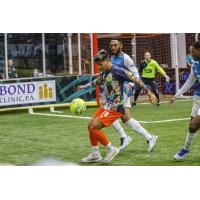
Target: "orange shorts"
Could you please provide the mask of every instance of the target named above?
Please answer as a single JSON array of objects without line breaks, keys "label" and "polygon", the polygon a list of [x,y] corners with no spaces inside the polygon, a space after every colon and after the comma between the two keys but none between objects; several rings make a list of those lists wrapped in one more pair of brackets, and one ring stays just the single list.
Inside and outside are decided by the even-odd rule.
[{"label": "orange shorts", "polygon": [[99,110],[98,108],[94,114],[94,118],[95,116],[102,124],[106,126],[110,126],[114,121],[121,117],[122,113],[111,110],[107,110],[102,108],[99,108]]}]

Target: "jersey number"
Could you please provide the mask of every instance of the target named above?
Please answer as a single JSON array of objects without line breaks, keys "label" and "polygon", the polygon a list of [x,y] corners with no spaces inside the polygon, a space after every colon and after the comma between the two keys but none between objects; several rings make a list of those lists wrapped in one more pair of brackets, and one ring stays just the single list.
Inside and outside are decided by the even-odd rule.
[{"label": "jersey number", "polygon": [[100,118],[106,117],[110,114],[109,113],[108,111],[104,111],[101,115]]}]

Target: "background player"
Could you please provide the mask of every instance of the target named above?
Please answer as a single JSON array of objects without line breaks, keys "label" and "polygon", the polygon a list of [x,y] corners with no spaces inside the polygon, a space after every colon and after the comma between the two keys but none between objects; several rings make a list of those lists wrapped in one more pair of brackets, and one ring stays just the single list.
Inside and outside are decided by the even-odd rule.
[{"label": "background player", "polygon": [[[168,81],[169,83],[170,79],[165,72],[154,59],[151,59],[151,55],[149,51],[146,51],[144,54],[144,59],[141,63],[139,67],[139,73],[141,73],[142,80],[145,84],[150,86],[152,90],[153,94],[154,93],[158,100],[158,104],[157,104],[159,107],[159,93],[157,87],[155,78],[156,72],[157,71],[164,77],[165,77],[167,83]],[[139,87],[136,87],[136,90],[134,96],[134,100],[133,104],[135,107],[137,99],[141,90]]]},{"label": "background player", "polygon": [[[177,153],[172,157],[176,160],[182,160],[189,152],[190,147],[194,138],[197,136],[197,132],[200,128],[200,94],[196,92],[192,110],[192,116],[191,120],[189,124],[189,128],[188,133],[186,138],[184,147]],[[191,50],[194,61],[188,80],[186,81],[182,87],[175,95],[175,96],[170,99],[170,103],[174,103],[175,99],[179,97],[191,88],[197,79],[200,83],[200,42],[198,41],[193,44]]]}]

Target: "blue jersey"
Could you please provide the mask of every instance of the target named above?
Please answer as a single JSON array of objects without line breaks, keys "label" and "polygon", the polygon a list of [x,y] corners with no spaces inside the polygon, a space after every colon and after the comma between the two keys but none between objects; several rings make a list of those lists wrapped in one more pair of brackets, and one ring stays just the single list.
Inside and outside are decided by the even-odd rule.
[{"label": "blue jersey", "polygon": [[189,53],[186,57],[186,61],[187,63],[192,65],[195,61],[194,60],[193,58]]},{"label": "blue jersey", "polygon": [[192,69],[194,73],[198,80],[198,84],[196,88],[195,86],[194,92],[194,96],[200,97],[200,65],[199,61],[194,61],[193,59],[193,64]]},{"label": "blue jersey", "polygon": [[112,64],[117,66],[120,67],[127,69],[131,72],[132,72],[133,75],[139,78],[139,74],[137,69],[133,61],[130,57],[130,56],[125,53],[122,52],[121,54],[117,55],[115,55],[111,56],[111,62]]},{"label": "blue jersey", "polygon": [[[127,54],[123,52],[121,54],[117,55],[115,55],[111,56],[111,62],[112,64],[117,66],[128,70],[135,76],[139,78],[139,74],[137,69],[133,61],[128,54]],[[129,85],[128,84],[127,86],[128,82],[125,82],[126,86],[123,87],[124,94],[126,94],[128,96],[132,96],[132,87]]]},{"label": "blue jersey", "polygon": [[107,72],[101,73],[101,74],[95,81],[95,83],[99,85],[104,84],[106,92],[106,103],[104,106],[105,109],[111,109],[115,110],[119,112],[123,112],[124,110],[123,103],[124,105],[123,96],[123,86],[125,81],[131,82],[130,77],[131,72],[121,67],[115,66],[117,65],[112,65],[111,69]]},{"label": "blue jersey", "polygon": [[192,66],[190,74],[187,80],[179,90],[176,94],[175,97],[178,97],[183,94],[191,88],[198,79],[199,85],[195,90],[193,95],[197,97],[200,97],[200,91],[199,93],[200,86],[199,88],[200,84],[200,61],[194,61],[193,65]]}]

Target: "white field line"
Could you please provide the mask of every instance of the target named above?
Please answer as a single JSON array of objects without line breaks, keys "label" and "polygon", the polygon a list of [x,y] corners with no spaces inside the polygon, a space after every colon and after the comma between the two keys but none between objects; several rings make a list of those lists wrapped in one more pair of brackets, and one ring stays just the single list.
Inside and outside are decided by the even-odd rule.
[{"label": "white field line", "polygon": [[[180,99],[183,99],[181,100],[180,101],[178,97],[178,100],[175,101],[175,103],[178,102],[184,102],[193,100],[195,98],[188,96],[189,97],[183,96],[185,97],[180,97]],[[152,104],[148,102],[147,102],[145,103],[137,103],[137,105],[143,105]],[[169,101],[161,101],[160,104],[165,103],[169,103]]]},{"label": "white field line", "polygon": [[[33,113],[35,112],[29,114],[34,115],[47,116],[60,117],[65,118],[69,118],[84,119],[91,119],[91,117],[83,117],[79,116],[67,115],[51,114],[43,113]],[[144,124],[148,124],[161,123],[171,122],[178,121],[188,120],[191,118],[180,118],[176,119],[163,120],[155,121],[137,121]]]},{"label": "white field line", "polygon": [[60,117],[65,118],[69,118],[84,119],[91,119],[91,117],[83,117],[79,116],[67,115],[51,114],[45,113],[36,113],[32,112],[34,113],[28,113],[32,115],[48,116]]},{"label": "white field line", "polygon": [[[56,114],[40,113],[35,113],[32,108],[29,108],[29,114],[33,115],[48,116],[58,117],[67,118],[83,119],[91,119],[91,117],[73,116],[75,115],[62,115]],[[172,122],[179,121],[188,120],[191,118],[180,118],[176,119],[170,119],[166,120],[150,121],[138,121],[139,123],[148,124],[161,123]],[[177,102],[184,101],[191,101],[191,99],[188,99],[184,100],[177,100]],[[162,103],[168,103],[168,101],[161,101],[163,102],[159,102]],[[149,103],[138,103],[141,104],[151,104]]]},{"label": "white field line", "polygon": [[188,120],[191,118],[179,118],[177,119],[172,119],[166,120],[152,121],[137,121],[144,124],[148,124],[161,123],[170,122],[179,121]]}]

